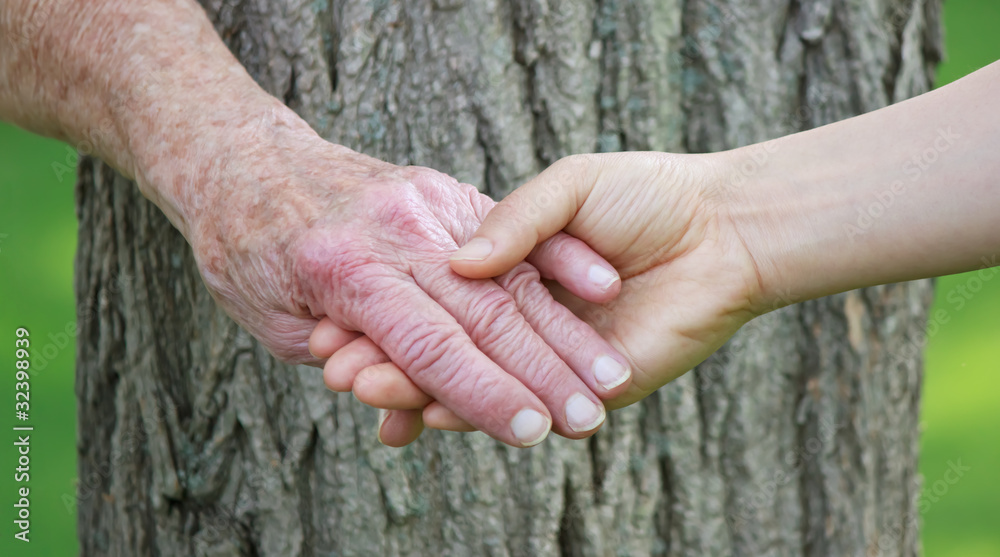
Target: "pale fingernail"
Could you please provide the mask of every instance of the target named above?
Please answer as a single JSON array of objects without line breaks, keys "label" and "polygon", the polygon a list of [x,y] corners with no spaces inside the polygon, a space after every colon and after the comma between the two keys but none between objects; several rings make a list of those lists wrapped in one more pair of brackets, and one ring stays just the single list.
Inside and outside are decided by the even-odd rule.
[{"label": "pale fingernail", "polygon": [[597,264],[593,264],[588,271],[588,280],[599,287],[604,291],[608,290],[614,283],[620,280],[619,275],[615,272]]},{"label": "pale fingernail", "polygon": [[377,435],[378,441],[382,444],[384,444],[381,437],[381,429],[389,414],[389,411],[384,409],[378,409],[378,418]]},{"label": "pale fingernail", "polygon": [[531,409],[523,409],[517,413],[511,422],[511,429],[516,439],[525,447],[530,447],[536,445],[545,439],[549,432],[550,426],[549,420],[539,412]]},{"label": "pale fingernail", "polygon": [[490,240],[483,238],[474,238],[469,242],[451,255],[450,260],[458,260],[481,261],[486,259],[493,252],[493,245]]},{"label": "pale fingernail", "polygon": [[630,370],[613,357],[606,355],[602,355],[595,360],[594,367],[595,378],[598,383],[607,390],[611,390],[625,382],[630,377]]},{"label": "pale fingernail", "polygon": [[567,421],[571,429],[577,432],[584,432],[592,430],[599,426],[605,419],[605,411],[602,405],[597,405],[581,393],[572,395],[566,404],[566,413]]}]

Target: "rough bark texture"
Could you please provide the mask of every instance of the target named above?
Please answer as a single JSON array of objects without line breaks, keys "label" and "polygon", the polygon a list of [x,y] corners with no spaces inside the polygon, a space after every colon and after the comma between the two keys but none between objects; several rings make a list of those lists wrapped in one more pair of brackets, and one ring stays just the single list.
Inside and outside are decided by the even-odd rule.
[{"label": "rough bark texture", "polygon": [[[212,304],[183,239],[134,186],[97,161],[83,160],[78,189],[80,232],[75,284],[81,308],[77,382],[79,401],[79,533],[83,555],[325,556],[370,555],[604,556],[609,555],[913,555],[919,552],[916,513],[920,343],[932,287],[928,281],[874,288],[792,306],[753,322],[709,361],[640,404],[612,414],[607,426],[589,443],[552,439],[536,450],[510,450],[480,435],[428,433],[410,449],[380,447],[374,435],[375,413],[347,396],[327,393],[317,370],[280,365]],[[939,0],[601,0],[590,2],[567,0],[207,0],[205,4],[221,35],[262,85],[295,109],[328,139],[395,163],[434,166],[499,197],[562,155],[603,150],[709,151],[735,147],[869,111],[927,90],[941,49]]]}]

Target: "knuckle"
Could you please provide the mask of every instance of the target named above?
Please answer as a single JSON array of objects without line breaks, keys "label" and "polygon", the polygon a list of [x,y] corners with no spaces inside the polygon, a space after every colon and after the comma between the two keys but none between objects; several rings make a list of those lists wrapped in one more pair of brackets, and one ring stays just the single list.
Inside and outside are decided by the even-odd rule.
[{"label": "knuckle", "polygon": [[[525,379],[532,390],[540,394],[554,392],[565,380],[570,370],[535,334],[517,309],[513,299],[506,291],[499,290],[489,293],[469,306],[470,327],[469,331],[473,341],[491,358],[502,357],[508,371]],[[533,273],[524,273],[529,277]]]},{"label": "knuckle", "polygon": [[508,292],[502,289],[492,288],[471,300],[467,306],[466,314],[467,330],[474,341],[478,344],[487,343],[492,344],[491,340],[498,341],[503,338],[514,334],[521,319],[514,300]]},{"label": "knuckle", "polygon": [[336,258],[337,244],[315,234],[309,234],[299,242],[293,251],[293,263],[297,275],[307,279],[319,279],[330,278],[332,269],[332,263]]},{"label": "knuckle", "polygon": [[571,179],[583,174],[584,170],[589,168],[599,160],[598,155],[592,154],[573,154],[558,160],[551,167],[557,178],[562,178]]},{"label": "knuckle", "polygon": [[595,169],[599,168],[606,155],[598,154],[573,154],[556,161],[545,173],[546,183],[545,191],[538,193],[554,198],[568,195],[579,186],[581,182],[589,180]]},{"label": "knuckle", "polygon": [[500,203],[495,205],[489,212],[488,215],[494,226],[501,226],[506,230],[519,230],[528,224],[535,214],[532,210],[536,205],[530,195],[526,194],[512,195]]},{"label": "knuckle", "polygon": [[401,182],[387,188],[380,188],[376,191],[367,192],[362,199],[360,206],[367,210],[375,222],[395,229],[412,230],[422,224],[424,211],[419,209],[425,205],[426,201],[417,191],[411,182]]},{"label": "knuckle", "polygon": [[566,308],[555,301],[540,281],[538,272],[531,264],[521,263],[513,270],[497,279],[498,283],[510,293],[516,302],[521,313],[525,315],[533,329],[537,331],[549,332],[548,336],[543,334],[558,354],[574,354],[588,343],[596,340],[596,334]]},{"label": "knuckle", "polygon": [[528,263],[522,262],[517,265],[511,270],[495,279],[498,284],[510,295],[512,301],[516,301],[521,305],[528,303],[537,303],[541,301],[541,297],[544,287],[540,281],[540,275],[537,269]]},{"label": "knuckle", "polygon": [[519,357],[525,384],[545,402],[553,399],[554,394],[566,387],[567,383],[574,380],[575,376],[569,368],[556,357],[552,357],[537,350],[527,350]]},{"label": "knuckle", "polygon": [[422,329],[409,333],[401,343],[403,347],[401,359],[406,373],[417,386],[436,399],[447,401],[449,406],[455,409],[476,409],[482,419],[484,403],[496,405],[510,398],[511,393],[502,386],[502,376],[476,366],[475,357],[465,347],[458,333],[450,334]]},{"label": "knuckle", "polygon": [[567,234],[560,232],[539,245],[533,253],[534,261],[547,266],[547,270],[555,274],[566,268],[564,262],[577,261],[581,253],[590,250],[583,242]]},{"label": "knuckle", "polygon": [[469,201],[477,220],[479,223],[483,222],[491,210],[495,209],[498,205],[492,198],[485,194],[480,192],[475,188],[469,185],[463,185],[469,198]]},{"label": "knuckle", "polygon": [[365,203],[370,215],[371,224],[366,232],[376,244],[383,246],[392,246],[396,252],[439,251],[441,246],[455,243],[448,230],[436,216],[441,214],[456,215],[461,213],[452,196],[445,196],[442,191],[435,197],[429,197],[412,184],[406,182],[372,197]]},{"label": "knuckle", "polygon": [[403,175],[412,185],[416,191],[430,203],[443,202],[445,193],[461,185],[456,179],[447,174],[426,167],[416,166],[410,166],[405,169]]},{"label": "knuckle", "polygon": [[[396,323],[386,339],[398,346],[400,364],[415,381],[423,377],[430,370],[434,370],[440,381],[448,381],[451,375],[455,375],[461,366],[455,364],[462,360],[462,341],[457,331],[435,326],[423,326],[413,327],[410,321]],[[441,362],[447,362],[452,365],[440,366]]]}]

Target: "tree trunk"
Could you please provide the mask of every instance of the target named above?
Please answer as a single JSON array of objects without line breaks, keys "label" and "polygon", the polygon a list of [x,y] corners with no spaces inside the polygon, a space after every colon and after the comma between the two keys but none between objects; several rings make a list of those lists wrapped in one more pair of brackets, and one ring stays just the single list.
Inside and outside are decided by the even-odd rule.
[{"label": "tree trunk", "polygon": [[[212,303],[184,240],[136,188],[97,160],[83,159],[77,192],[80,229],[76,276],[80,328],[77,381],[79,401],[79,534],[82,555],[425,556],[785,555],[850,556],[918,554],[917,473],[920,351],[932,284],[928,281],[872,288],[795,305],[755,320],[707,362],[639,404],[611,414],[604,429],[587,442],[552,439],[532,450],[512,450],[478,434],[427,432],[415,445],[398,451],[377,444],[375,410],[325,389],[318,370],[281,365]],[[263,87],[289,104],[327,139],[395,163],[429,165],[500,197],[558,158],[572,153],[621,150],[718,151],[861,114],[927,90],[941,49],[939,0],[598,0],[594,2],[567,0],[205,0],[219,33]]]}]

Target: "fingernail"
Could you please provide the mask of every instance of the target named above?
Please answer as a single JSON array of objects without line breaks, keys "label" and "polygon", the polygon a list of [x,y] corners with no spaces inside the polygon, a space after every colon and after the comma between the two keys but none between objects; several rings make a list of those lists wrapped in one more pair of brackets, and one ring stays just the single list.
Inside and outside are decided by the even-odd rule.
[{"label": "fingernail", "polygon": [[450,260],[457,260],[481,261],[486,259],[493,251],[493,245],[490,240],[483,238],[474,238],[451,255]]},{"label": "fingernail", "polygon": [[523,409],[517,413],[511,422],[511,429],[516,439],[525,447],[530,447],[536,445],[545,439],[549,432],[550,427],[550,423],[548,419],[540,413],[531,409]]},{"label": "fingernail", "polygon": [[566,415],[568,424],[573,431],[582,432],[593,430],[603,422],[606,414],[603,405],[597,405],[581,393],[576,393],[570,398],[566,404]]},{"label": "fingernail", "polygon": [[590,266],[588,273],[588,279],[604,291],[608,290],[614,283],[621,279],[617,273],[597,264],[595,264]]},{"label": "fingernail", "polygon": [[605,389],[610,390],[624,383],[630,377],[630,370],[613,357],[606,355],[602,355],[595,360],[594,367],[595,379]]},{"label": "fingernail", "polygon": [[377,435],[378,441],[382,444],[384,444],[381,437],[381,429],[389,414],[388,410],[382,409],[378,409],[378,418]]}]

